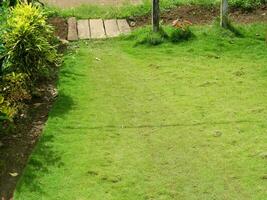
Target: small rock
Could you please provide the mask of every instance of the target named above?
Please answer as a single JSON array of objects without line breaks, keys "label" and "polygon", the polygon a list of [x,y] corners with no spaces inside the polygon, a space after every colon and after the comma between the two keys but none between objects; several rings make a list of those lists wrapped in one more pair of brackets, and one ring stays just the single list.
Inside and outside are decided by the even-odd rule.
[{"label": "small rock", "polygon": [[69,41],[64,39],[60,39],[60,42],[64,45],[70,44],[69,43]]},{"label": "small rock", "polygon": [[213,135],[214,137],[218,137],[222,136],[223,133],[220,131],[215,131]]},{"label": "small rock", "polygon": [[259,154],[260,157],[264,159],[267,159],[267,152],[263,152]]},{"label": "small rock", "polygon": [[136,26],[136,22],[132,21],[131,20],[130,25],[131,27],[135,27]]},{"label": "small rock", "polygon": [[58,97],[58,91],[55,87],[51,92],[51,93],[53,97],[54,98]]},{"label": "small rock", "polygon": [[99,58],[94,58],[98,61],[101,61],[101,59]]},{"label": "small rock", "polygon": [[18,176],[18,173],[14,172],[15,173],[8,173],[11,175],[9,176],[16,177]]}]

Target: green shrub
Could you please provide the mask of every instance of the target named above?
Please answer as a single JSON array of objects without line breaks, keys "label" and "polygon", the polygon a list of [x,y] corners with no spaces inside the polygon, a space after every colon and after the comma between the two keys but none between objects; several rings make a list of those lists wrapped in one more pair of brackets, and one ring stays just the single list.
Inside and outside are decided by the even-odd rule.
[{"label": "green shrub", "polygon": [[13,120],[15,116],[16,117],[18,113],[22,111],[24,107],[25,103],[25,101],[32,99],[31,98],[29,87],[27,81],[28,83],[28,76],[25,74],[19,73],[17,74],[13,72],[13,73],[8,74],[4,75],[1,79],[0,96],[0,130],[3,129],[5,123],[14,121]]},{"label": "green shrub", "polygon": [[241,8],[248,10],[253,9],[263,4],[266,4],[267,1],[265,0],[229,0],[229,2],[232,7]]},{"label": "green shrub", "polygon": [[169,40],[174,43],[185,41],[186,41],[193,37],[194,35],[190,29],[191,28],[187,27],[183,30],[184,29],[179,29],[171,27],[167,27],[169,28],[166,28],[166,31],[168,35]]},{"label": "green shrub", "polygon": [[3,60],[3,59],[5,52],[5,48],[3,42],[3,35],[6,29],[6,23],[8,11],[8,5],[9,4],[5,3],[0,8],[0,14],[1,12],[0,17],[0,76],[1,74],[2,69],[1,71]]},{"label": "green shrub", "polygon": [[20,110],[24,107],[24,104],[26,100],[30,100],[31,98],[29,87],[27,82],[29,77],[25,74],[19,73],[17,74],[13,72],[2,77],[1,82],[0,94],[2,101],[2,107],[0,107],[0,111],[1,111],[6,114],[6,115],[9,119],[13,119],[19,111]]},{"label": "green shrub", "polygon": [[26,106],[27,101],[31,99],[31,94],[37,84],[38,79],[40,78],[49,76],[51,71],[59,64],[59,58],[55,43],[55,38],[53,35],[53,30],[51,26],[47,25],[46,21],[47,19],[42,9],[31,4],[23,4],[19,3],[13,8],[7,10],[7,6],[0,8],[6,13],[0,16],[0,97],[0,133],[6,132],[7,128],[9,128],[13,121],[23,110]]},{"label": "green shrub", "polygon": [[166,40],[166,35],[163,29],[159,29],[161,30],[157,33],[153,32],[150,28],[143,28],[145,29],[141,29],[135,33],[136,43],[137,45],[140,44],[154,45],[158,45],[164,42],[165,38]]},{"label": "green shrub", "polygon": [[170,26],[163,26],[158,33],[154,33],[151,28],[152,27],[147,27],[139,29],[133,32],[128,38],[131,39],[135,40],[135,44],[138,45],[153,45],[153,46],[161,44],[164,42],[169,42],[176,43],[186,41],[192,38],[194,35],[189,27],[184,28],[186,29],[181,29]]},{"label": "green shrub", "polygon": [[52,44],[53,38],[53,28],[46,23],[47,18],[45,14],[42,9],[38,7],[31,4],[18,4],[13,8],[11,9],[10,14],[7,20],[7,31],[4,33],[3,38],[5,45],[7,57],[6,61],[5,70],[9,71],[13,71],[19,73],[26,73],[29,77],[32,82],[36,81],[38,78],[46,76],[49,74],[53,66],[58,63],[58,57],[55,45]]}]

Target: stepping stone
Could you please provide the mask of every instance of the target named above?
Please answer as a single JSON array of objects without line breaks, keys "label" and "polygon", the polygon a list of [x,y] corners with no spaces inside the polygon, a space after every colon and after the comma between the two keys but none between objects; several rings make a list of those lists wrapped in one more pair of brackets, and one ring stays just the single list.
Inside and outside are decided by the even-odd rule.
[{"label": "stepping stone", "polygon": [[104,23],[107,37],[115,37],[120,35],[120,31],[118,27],[117,20],[113,19],[109,19],[111,20],[104,20]]},{"label": "stepping stone", "polygon": [[120,31],[122,34],[126,34],[131,32],[131,29],[128,23],[125,19],[118,19],[117,21],[118,27]]},{"label": "stepping stone", "polygon": [[77,21],[75,17],[72,17],[68,19],[68,39],[69,41],[73,41],[78,40],[77,25]]},{"label": "stepping stone", "polygon": [[89,24],[89,20],[78,20],[77,25],[78,31],[78,35],[79,39],[90,39],[90,31]]},{"label": "stepping stone", "polygon": [[112,19],[105,20],[99,19],[94,19],[86,20],[88,19],[79,20],[77,21],[75,17],[72,17],[68,19],[68,40],[71,41],[75,41],[79,39],[101,39],[115,37],[120,35],[121,34],[126,34],[131,32],[131,29],[126,19],[118,19],[120,20]]},{"label": "stepping stone", "polygon": [[106,38],[106,35],[104,27],[103,20],[101,19],[91,19],[90,21],[89,19],[90,25],[89,24],[91,31],[91,38],[94,39],[101,39]]}]

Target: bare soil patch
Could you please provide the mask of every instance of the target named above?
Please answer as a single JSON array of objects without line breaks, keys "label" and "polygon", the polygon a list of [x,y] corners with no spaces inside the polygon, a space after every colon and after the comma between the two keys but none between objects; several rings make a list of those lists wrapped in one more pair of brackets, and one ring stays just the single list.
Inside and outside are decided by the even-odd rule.
[{"label": "bare soil patch", "polygon": [[[211,24],[219,15],[219,8],[215,7],[209,7],[197,6],[181,6],[165,11],[161,12],[161,18],[165,24],[171,24],[174,20],[179,19],[185,19],[190,21],[194,24],[200,25],[207,24]],[[242,23],[247,23],[262,22],[267,23],[267,7],[263,6],[255,10],[248,12],[238,9],[232,9],[230,15],[231,19],[235,22]],[[135,22],[135,27],[138,27],[150,24],[151,22],[151,15],[145,15],[147,16],[132,17],[127,20]]]},{"label": "bare soil patch", "polygon": [[27,106],[28,108],[25,113],[21,114],[20,117],[15,120],[15,122],[12,133],[4,135],[0,135],[0,140],[2,145],[0,148],[0,194],[1,200],[11,199],[13,192],[26,164],[31,153],[42,131],[44,125],[48,117],[48,113],[52,105],[54,100],[53,96],[55,85],[47,82],[39,87],[38,91],[40,91],[40,97],[34,97],[31,102]]},{"label": "bare soil patch", "polygon": [[67,39],[68,31],[68,26],[67,22],[64,18],[58,17],[51,17],[53,18],[49,18],[48,23],[52,25],[54,28],[54,32],[55,36],[59,37],[61,39],[65,39],[65,40]]}]

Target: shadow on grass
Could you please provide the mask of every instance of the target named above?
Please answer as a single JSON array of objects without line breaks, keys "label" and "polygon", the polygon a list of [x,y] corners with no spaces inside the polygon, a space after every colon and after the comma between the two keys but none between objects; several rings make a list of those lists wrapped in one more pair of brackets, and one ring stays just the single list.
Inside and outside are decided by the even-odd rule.
[{"label": "shadow on grass", "polygon": [[74,102],[72,98],[68,96],[63,93],[62,94],[60,93],[50,113],[49,114],[49,118],[53,118],[56,117],[61,118],[63,117],[73,108]]},{"label": "shadow on grass", "polygon": [[[28,162],[23,175],[22,175],[21,179],[18,184],[16,189],[17,193],[25,193],[25,191],[31,191],[29,192],[39,193],[40,195],[45,194],[43,187],[44,187],[41,182],[42,178],[48,175],[54,169],[64,166],[64,164],[62,161],[61,156],[62,152],[58,151],[54,143],[56,131],[46,131],[40,138]],[[74,103],[72,98],[62,93],[58,97],[49,115],[49,118],[57,117],[61,118],[65,116],[71,110]]]},{"label": "shadow on grass", "polygon": [[28,163],[24,174],[19,183],[17,187],[17,192],[25,192],[25,188],[28,191],[32,192],[36,192],[40,194],[44,194],[42,183],[40,182],[40,178],[44,176],[49,172],[50,172],[50,168],[58,167],[58,168],[64,165],[62,161],[61,160],[60,152],[56,151],[53,146],[54,136],[52,135],[43,135],[38,143],[38,144],[33,154]]},{"label": "shadow on grass", "polygon": [[65,78],[72,79],[76,79],[81,77],[85,77],[86,75],[80,73],[76,73],[69,70],[63,70],[60,72],[60,76],[64,77]]}]

